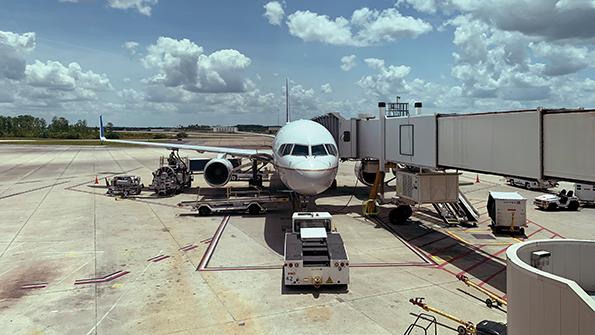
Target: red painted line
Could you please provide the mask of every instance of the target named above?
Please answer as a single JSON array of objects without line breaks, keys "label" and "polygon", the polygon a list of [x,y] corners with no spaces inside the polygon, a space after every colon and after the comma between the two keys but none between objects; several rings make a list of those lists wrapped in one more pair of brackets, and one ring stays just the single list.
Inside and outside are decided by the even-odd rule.
[{"label": "red painted line", "polygon": [[147,259],[147,261],[152,261],[158,258],[163,256],[162,254],[160,255],[158,255],[151,258]]},{"label": "red painted line", "polygon": [[[349,267],[364,268],[394,267],[434,267],[435,265],[426,263],[418,262],[406,262],[404,263],[351,263]],[[227,267],[208,267],[200,271],[243,271],[266,270],[276,270],[284,268],[282,265],[272,265],[270,266],[249,266]]]},{"label": "red painted line", "polygon": [[205,271],[206,267],[219,240],[228,222],[229,222],[230,216],[225,216],[222,220],[220,224],[212,238],[210,243],[202,257],[198,267],[197,266],[197,271]]},{"label": "red painted line", "polygon": [[533,232],[526,237],[526,239],[528,239],[538,233],[544,230],[544,228],[539,228],[539,229]]},{"label": "red painted line", "polygon": [[441,270],[445,271],[450,274],[454,276],[455,276],[458,274],[446,268],[438,268]]},{"label": "red painted line", "polygon": [[251,266],[229,267],[211,267],[202,269],[199,271],[214,271],[212,272],[221,271],[245,271],[266,270],[277,270],[282,269],[282,265],[276,265],[272,266]]},{"label": "red painted line", "polygon": [[77,285],[85,284],[98,283],[108,282],[123,276],[131,272],[127,271],[118,271],[111,274],[98,278],[82,279],[76,280],[74,284]]},{"label": "red painted line", "polygon": [[498,270],[498,271],[491,275],[479,284],[480,287],[487,283],[488,283],[494,278],[501,273],[506,270],[506,266],[503,266],[502,269]]},{"label": "red painted line", "polygon": [[466,273],[471,270],[477,267],[478,266],[483,264],[489,260],[495,258],[497,258],[497,256],[505,252],[510,246],[511,245],[509,245],[504,248],[500,250],[494,254],[490,254],[482,260],[463,270],[457,274],[457,275]]},{"label": "red painted line", "polygon": [[186,252],[194,249],[198,247],[199,246],[194,245],[190,245],[180,249],[178,250]]},{"label": "red painted line", "polygon": [[482,245],[475,246],[471,246],[470,250],[467,251],[459,254],[453,258],[450,259],[439,265],[438,268],[442,268],[448,264],[453,262],[474,252],[479,250],[484,247],[486,246],[482,244]]},{"label": "red painted line", "polygon": [[547,228],[533,221],[529,220],[527,220],[527,222],[535,225],[539,227],[544,229],[545,230],[562,238],[564,238],[563,236],[558,233]]},{"label": "red painted line", "polygon": [[157,262],[161,261],[170,257],[171,256],[165,255],[161,255],[163,256],[160,256],[152,260],[152,262],[156,263]]},{"label": "red painted line", "polygon": [[368,268],[389,267],[435,267],[435,265],[433,264],[424,263],[420,262],[403,262],[401,263],[350,263],[349,267],[356,268]]},{"label": "red painted line", "polygon": [[210,238],[205,240],[204,240],[199,243],[207,244],[212,242],[212,238]]},{"label": "red painted line", "polygon": [[23,285],[22,284],[21,289],[34,289],[43,288],[47,287],[48,283],[32,283],[34,284],[29,284]]},{"label": "red painted line", "polygon": [[437,239],[423,244],[418,247],[423,247],[428,246],[436,242],[440,241],[449,237],[450,236],[446,235],[442,237]]}]

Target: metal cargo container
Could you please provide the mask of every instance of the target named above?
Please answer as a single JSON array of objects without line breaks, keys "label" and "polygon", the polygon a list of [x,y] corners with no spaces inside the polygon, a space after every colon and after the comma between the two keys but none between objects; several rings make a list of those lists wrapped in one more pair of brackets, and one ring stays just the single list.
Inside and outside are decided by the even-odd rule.
[{"label": "metal cargo container", "polygon": [[400,171],[396,171],[396,190],[399,197],[412,201],[418,204],[443,203],[454,203],[458,202],[458,187],[459,183],[458,179],[459,173],[415,173]]},{"label": "metal cargo container", "polygon": [[516,192],[489,192],[487,206],[488,214],[492,222],[492,227],[495,231],[504,230],[514,231],[519,229],[523,232],[521,227],[527,227],[526,218],[526,199]]}]

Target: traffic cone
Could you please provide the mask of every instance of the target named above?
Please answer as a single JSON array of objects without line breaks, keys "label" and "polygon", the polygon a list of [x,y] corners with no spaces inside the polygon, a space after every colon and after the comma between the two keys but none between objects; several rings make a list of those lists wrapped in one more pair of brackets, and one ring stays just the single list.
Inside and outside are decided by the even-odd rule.
[{"label": "traffic cone", "polygon": [[479,175],[477,174],[476,173],[476,178],[475,183],[480,183]]},{"label": "traffic cone", "polygon": [[96,174],[95,180],[95,184],[99,184],[99,181],[97,176]]}]

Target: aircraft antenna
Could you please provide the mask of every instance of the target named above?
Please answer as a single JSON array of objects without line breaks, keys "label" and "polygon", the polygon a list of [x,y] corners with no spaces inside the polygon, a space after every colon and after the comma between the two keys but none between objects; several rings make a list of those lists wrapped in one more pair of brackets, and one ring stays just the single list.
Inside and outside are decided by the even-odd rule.
[{"label": "aircraft antenna", "polygon": [[288,80],[286,77],[286,122],[288,123],[290,121],[289,114],[289,97],[288,84]]}]

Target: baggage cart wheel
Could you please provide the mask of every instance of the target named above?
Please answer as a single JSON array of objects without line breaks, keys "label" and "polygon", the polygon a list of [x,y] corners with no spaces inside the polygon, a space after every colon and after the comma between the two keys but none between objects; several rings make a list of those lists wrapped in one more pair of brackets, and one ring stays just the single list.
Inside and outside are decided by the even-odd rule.
[{"label": "baggage cart wheel", "polygon": [[491,309],[492,308],[494,307],[493,302],[490,298],[487,298],[485,301],[487,307]]},{"label": "baggage cart wheel", "polygon": [[198,212],[200,216],[207,216],[211,214],[211,209],[209,207],[205,206],[201,206],[200,208],[199,206]]},{"label": "baggage cart wheel", "polygon": [[463,326],[461,325],[457,327],[457,333],[460,335],[466,335],[467,333],[467,329]]},{"label": "baggage cart wheel", "polygon": [[568,206],[568,210],[573,211],[577,211],[579,207],[579,203],[575,201],[572,201]]},{"label": "baggage cart wheel", "polygon": [[411,206],[407,205],[400,205],[396,208],[392,209],[389,213],[389,221],[393,224],[402,224],[412,215],[412,211]]},{"label": "baggage cart wheel", "polygon": [[257,204],[253,203],[255,204],[251,204],[248,206],[248,210],[249,214],[254,215],[256,215],[260,213],[261,211],[261,207]]}]

